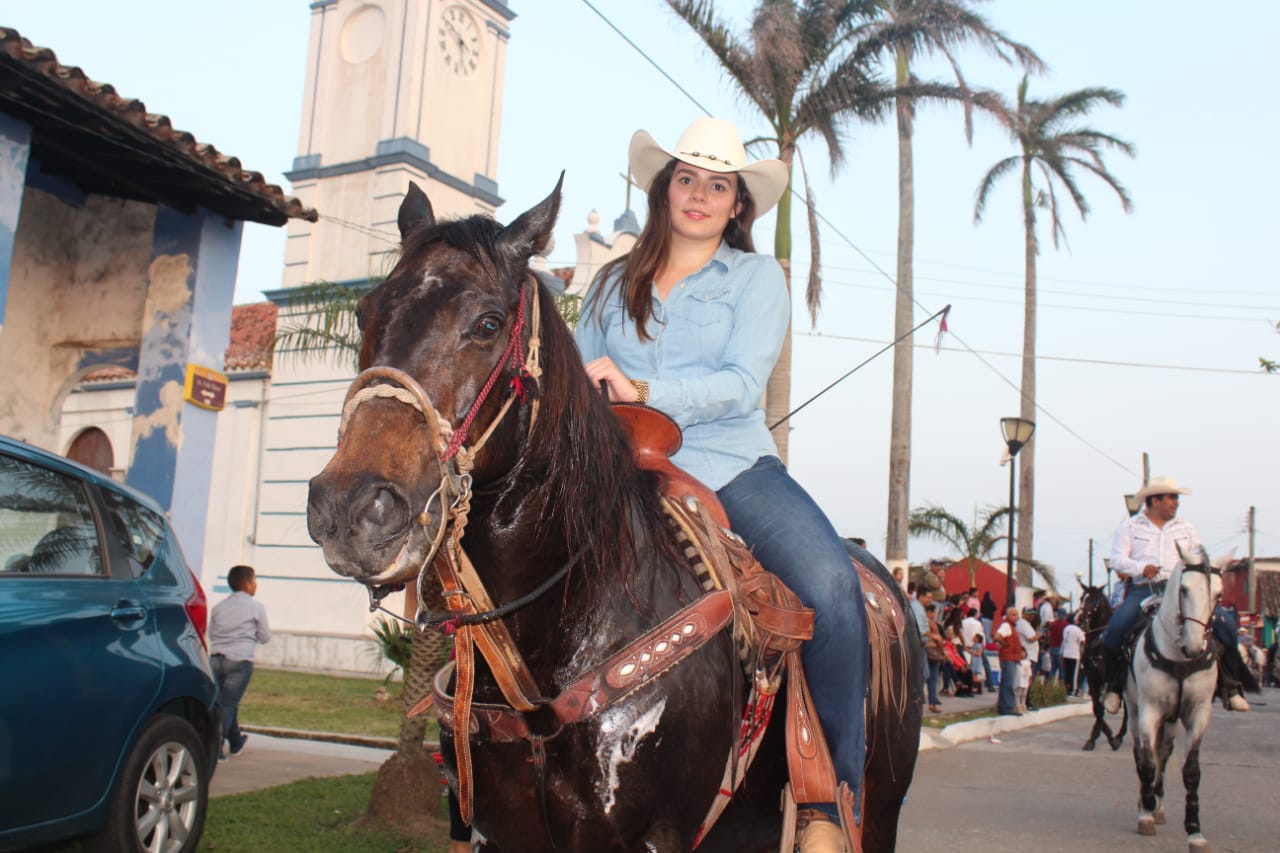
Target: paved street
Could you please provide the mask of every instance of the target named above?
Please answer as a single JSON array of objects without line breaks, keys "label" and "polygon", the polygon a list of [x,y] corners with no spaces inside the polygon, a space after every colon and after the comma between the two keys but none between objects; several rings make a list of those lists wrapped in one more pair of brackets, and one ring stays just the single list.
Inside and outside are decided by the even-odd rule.
[{"label": "paved street", "polygon": [[[999,735],[999,745],[984,739],[922,753],[902,819],[899,850],[946,853],[1018,851],[1022,853],[1129,851],[1152,853],[1187,850],[1182,825],[1184,793],[1181,778],[1181,743],[1171,758],[1167,802],[1169,823],[1153,838],[1136,835],[1138,783],[1129,739],[1114,753],[1101,740],[1097,752],[1081,752],[1092,718],[1083,717]],[[1267,689],[1249,714],[1228,714],[1218,705],[1201,751],[1202,780],[1200,788],[1202,826],[1213,850],[1219,853],[1253,853],[1280,849],[1280,689]]]}]

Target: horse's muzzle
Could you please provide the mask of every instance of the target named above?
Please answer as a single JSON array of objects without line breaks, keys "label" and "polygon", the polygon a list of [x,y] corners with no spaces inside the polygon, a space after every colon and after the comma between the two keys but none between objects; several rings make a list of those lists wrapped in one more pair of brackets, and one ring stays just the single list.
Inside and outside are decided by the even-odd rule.
[{"label": "horse's muzzle", "polygon": [[[418,566],[404,567],[396,564],[399,556],[407,556],[406,547],[418,529],[409,499],[396,485],[384,481],[347,484],[335,482],[339,479],[326,471],[311,480],[308,501],[308,532],[312,539],[322,546],[326,560],[336,573],[366,581],[376,578],[379,583],[400,581],[416,573]],[[389,571],[397,577],[384,577]]]}]

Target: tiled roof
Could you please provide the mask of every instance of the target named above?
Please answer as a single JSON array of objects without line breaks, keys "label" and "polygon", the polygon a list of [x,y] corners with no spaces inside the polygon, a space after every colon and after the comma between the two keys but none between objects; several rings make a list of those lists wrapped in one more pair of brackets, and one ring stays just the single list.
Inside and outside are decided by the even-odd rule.
[{"label": "tiled roof", "polygon": [[[232,307],[230,342],[225,354],[224,371],[228,373],[269,370],[271,366],[272,346],[276,330],[277,306],[271,302],[263,302]],[[84,377],[84,382],[98,382],[130,380],[136,376],[134,371],[124,367],[112,366],[95,370]]]},{"label": "tiled roof", "polygon": [[233,307],[230,341],[225,358],[225,368],[227,372],[242,370],[265,370],[270,368],[273,339],[276,331],[277,315],[277,305],[271,301],[237,306]]},{"label": "tiled roof", "polygon": [[91,80],[79,67],[62,65],[52,50],[31,45],[18,31],[0,26],[0,113],[6,113],[32,126],[32,153],[47,173],[69,179],[86,192],[165,205],[187,213],[199,206],[231,218],[281,226],[291,217],[316,221],[318,213],[265,180],[261,173],[243,169],[237,158],[224,155],[211,145],[197,141],[191,133],[175,129],[167,116],[148,112],[143,102],[118,95],[112,86]]}]

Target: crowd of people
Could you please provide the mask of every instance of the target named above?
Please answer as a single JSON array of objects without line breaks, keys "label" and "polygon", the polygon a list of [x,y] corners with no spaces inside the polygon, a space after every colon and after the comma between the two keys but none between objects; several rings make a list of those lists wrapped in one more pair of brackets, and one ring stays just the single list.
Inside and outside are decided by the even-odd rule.
[{"label": "crowd of people", "polygon": [[[947,596],[938,576],[930,567],[920,583],[908,583],[908,597],[924,647],[926,675],[925,680],[928,711],[940,713],[939,695],[968,698],[999,690],[997,705],[1000,714],[1017,715],[1036,708],[1029,694],[1031,684],[1037,679],[1062,682],[1069,696],[1081,696],[1086,687],[1081,663],[1086,635],[1056,595],[1037,596],[1032,606],[1022,611],[1015,607],[1004,610],[999,626],[995,628],[997,607],[989,591],[979,597],[977,588]],[[992,657],[998,662],[998,669],[993,670]]]}]

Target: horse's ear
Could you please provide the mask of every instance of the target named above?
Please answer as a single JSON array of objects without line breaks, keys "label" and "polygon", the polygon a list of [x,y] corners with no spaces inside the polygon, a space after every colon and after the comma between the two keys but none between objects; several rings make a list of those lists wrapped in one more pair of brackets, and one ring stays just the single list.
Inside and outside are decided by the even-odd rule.
[{"label": "horse's ear", "polygon": [[564,176],[563,170],[552,193],[536,206],[522,214],[499,234],[498,242],[508,257],[521,263],[526,262],[531,256],[543,254],[550,242],[551,233],[557,217],[560,203],[560,194]]},{"label": "horse's ear", "polygon": [[399,209],[398,216],[398,225],[402,241],[414,230],[434,224],[435,219],[432,207],[426,195],[415,182],[410,181],[408,190]]}]

